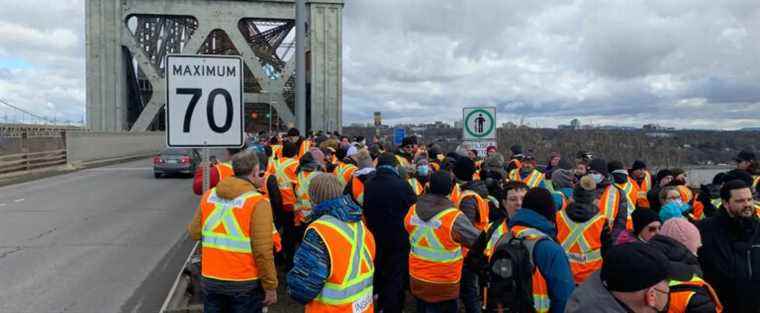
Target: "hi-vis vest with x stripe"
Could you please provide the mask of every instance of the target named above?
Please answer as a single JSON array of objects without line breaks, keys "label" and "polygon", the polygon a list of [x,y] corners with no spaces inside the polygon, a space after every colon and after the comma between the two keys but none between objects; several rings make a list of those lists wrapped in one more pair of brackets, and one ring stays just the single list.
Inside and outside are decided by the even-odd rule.
[{"label": "hi-vis vest with x stripe", "polygon": [[293,188],[293,186],[297,178],[295,173],[299,162],[291,158],[282,158],[277,160],[273,163],[272,170],[270,173],[276,176],[278,186],[280,190],[283,205],[290,206],[294,205],[296,202],[295,194]]},{"label": "hi-vis vest with x stripe", "polygon": [[431,283],[456,283],[460,282],[463,263],[462,245],[453,240],[452,233],[453,225],[457,217],[463,213],[455,208],[443,210],[427,221],[421,219],[417,214],[415,204],[409,210],[405,218],[405,228],[409,234],[410,245],[409,264],[409,273],[412,278]]},{"label": "hi-vis vest with x stripe", "polygon": [[607,220],[609,227],[612,228],[616,217],[618,213],[621,197],[622,192],[616,187],[612,185],[608,185],[602,193],[598,203],[599,211]]},{"label": "hi-vis vest with x stripe", "polygon": [[592,273],[600,269],[602,264],[601,247],[601,235],[607,221],[604,216],[597,214],[586,222],[580,223],[573,221],[567,214],[564,209],[556,214],[557,236],[558,240],[567,255],[576,284],[580,284],[586,280]]},{"label": "hi-vis vest with x stripe", "polygon": [[636,186],[628,180],[623,184],[614,184],[621,192],[627,204],[627,216],[626,227],[629,231],[633,230],[632,214],[636,207],[638,190]]},{"label": "hi-vis vest with x stripe", "polygon": [[323,215],[307,227],[317,232],[324,242],[330,257],[330,273],[322,290],[314,300],[306,305],[305,313],[352,313],[373,312],[373,278],[374,270],[375,242],[372,235],[361,221],[350,223],[343,222],[330,215]]},{"label": "hi-vis vest with x stripe", "polygon": [[531,174],[524,178],[524,179],[520,177],[520,169],[513,169],[509,174],[509,179],[513,181],[521,181],[525,183],[529,188],[539,187],[541,183],[544,179],[544,174],[537,170],[533,170]]},{"label": "hi-vis vest with x stripe", "polygon": [[254,191],[243,194],[232,200],[222,198],[217,195],[215,187],[204,194],[201,204],[201,214],[202,236],[201,242],[202,252],[202,276],[225,281],[249,281],[258,279],[258,270],[253,257],[250,240],[251,228],[251,218],[256,206],[260,201],[265,200],[264,196]]},{"label": "hi-vis vest with x stripe", "polygon": [[333,173],[338,179],[341,184],[344,188],[346,184],[348,184],[349,180],[352,178],[353,174],[358,168],[352,164],[344,163],[340,161],[334,170]]}]

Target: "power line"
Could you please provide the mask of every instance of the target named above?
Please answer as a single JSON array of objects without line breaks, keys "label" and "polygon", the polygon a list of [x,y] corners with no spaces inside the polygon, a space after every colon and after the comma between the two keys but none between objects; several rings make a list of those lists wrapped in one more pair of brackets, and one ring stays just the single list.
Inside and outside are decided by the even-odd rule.
[{"label": "power line", "polygon": [[28,111],[7,102],[7,100],[0,98],[0,103],[1,103],[11,108],[41,120],[49,123],[53,123],[50,120],[44,117]]}]

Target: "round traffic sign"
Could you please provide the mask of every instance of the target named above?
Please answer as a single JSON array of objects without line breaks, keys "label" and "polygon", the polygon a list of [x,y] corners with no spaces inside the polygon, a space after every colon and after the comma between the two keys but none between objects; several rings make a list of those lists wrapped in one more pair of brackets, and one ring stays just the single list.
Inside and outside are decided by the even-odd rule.
[{"label": "round traffic sign", "polygon": [[465,119],[464,128],[467,133],[472,136],[477,138],[481,138],[489,136],[495,128],[495,121],[494,117],[491,113],[486,110],[482,109],[475,109],[466,115]]}]

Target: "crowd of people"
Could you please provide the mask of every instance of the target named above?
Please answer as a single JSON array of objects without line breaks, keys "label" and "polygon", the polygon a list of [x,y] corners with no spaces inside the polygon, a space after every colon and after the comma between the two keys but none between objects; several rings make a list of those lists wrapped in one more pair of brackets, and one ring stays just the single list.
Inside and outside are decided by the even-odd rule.
[{"label": "crowd of people", "polygon": [[411,293],[418,313],[461,312],[760,312],[760,168],[753,152],[743,151],[736,156],[736,169],[717,175],[710,184],[690,188],[687,173],[680,169],[661,169],[653,175],[641,159],[629,164],[593,156],[590,152],[580,151],[564,167],[560,153],[551,153],[545,166],[539,166],[534,155],[518,145],[512,146],[507,157],[490,146],[484,155],[465,150],[446,151],[436,144],[420,144],[415,136],[405,138],[397,149],[359,137],[350,138],[336,133],[319,133],[303,136],[294,128],[282,136],[262,136],[241,150],[229,149],[223,160],[210,167],[211,190],[201,190],[202,173],[197,173],[193,190],[203,198],[188,229],[193,239],[200,240],[204,312],[257,312],[277,302],[278,269],[285,273],[288,297],[304,305],[305,312],[409,312],[407,297]]}]

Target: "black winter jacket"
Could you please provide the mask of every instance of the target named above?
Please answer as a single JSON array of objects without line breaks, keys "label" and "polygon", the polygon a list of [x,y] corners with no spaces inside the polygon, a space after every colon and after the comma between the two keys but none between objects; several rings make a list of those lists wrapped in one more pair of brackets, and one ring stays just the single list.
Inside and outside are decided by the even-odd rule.
[{"label": "black winter jacket", "polygon": [[760,298],[758,294],[760,287],[760,221],[755,217],[748,219],[739,219],[729,216],[725,208],[721,207],[717,215],[705,220],[698,225],[702,239],[703,244],[698,253],[705,280],[715,289],[724,307],[724,312],[738,313],[753,312],[760,312]]},{"label": "black winter jacket", "polygon": [[416,202],[417,198],[410,185],[395,172],[385,167],[380,167],[365,181],[363,213],[366,219],[366,225],[375,237],[378,250],[382,250],[396,253],[408,253],[409,245],[408,235],[404,227],[404,219],[410,207]]}]

